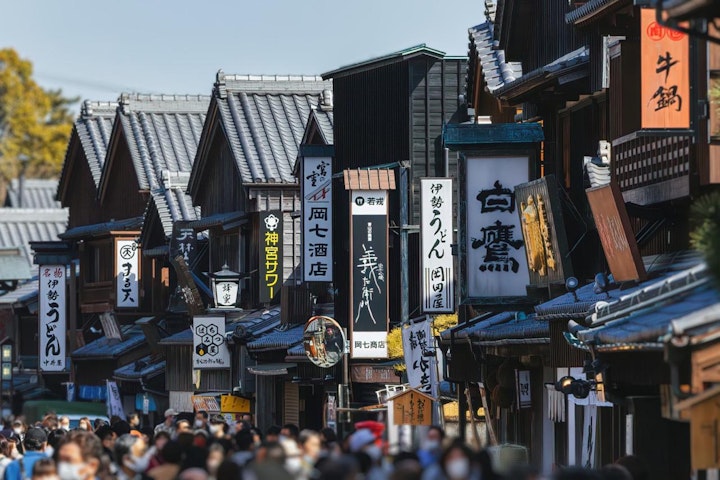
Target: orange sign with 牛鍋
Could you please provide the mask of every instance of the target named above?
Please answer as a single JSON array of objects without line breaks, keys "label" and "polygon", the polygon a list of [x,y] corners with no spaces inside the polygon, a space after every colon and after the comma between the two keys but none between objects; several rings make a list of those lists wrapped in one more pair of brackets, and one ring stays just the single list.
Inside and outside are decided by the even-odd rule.
[{"label": "orange sign with \u725b\u934b", "polygon": [[654,9],[641,9],[641,128],[690,128],[689,41],[686,34],[663,26],[656,21]]}]

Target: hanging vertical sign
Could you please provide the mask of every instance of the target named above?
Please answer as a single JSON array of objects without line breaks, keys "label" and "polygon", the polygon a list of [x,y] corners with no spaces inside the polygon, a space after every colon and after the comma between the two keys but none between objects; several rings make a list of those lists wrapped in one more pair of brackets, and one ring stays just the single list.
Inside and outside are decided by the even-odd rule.
[{"label": "hanging vertical sign", "polygon": [[304,157],[303,162],[302,193],[303,209],[303,273],[305,282],[331,282],[333,273],[332,256],[332,192],[331,157]]},{"label": "hanging vertical sign", "polygon": [[231,368],[229,348],[226,343],[225,334],[226,330],[224,317],[220,316],[195,316],[193,319],[193,364],[192,368],[197,370],[206,369],[212,369]]},{"label": "hanging vertical sign", "polygon": [[526,286],[529,282],[529,276],[525,250],[514,191],[516,185],[527,182],[529,176],[528,157],[471,157],[467,159],[465,197],[466,262],[465,266],[467,297],[476,298],[489,297],[493,298],[526,296]]},{"label": "hanging vertical sign", "polygon": [[438,381],[434,339],[432,332],[432,321],[427,317],[411,322],[410,324],[402,327],[401,333],[404,358],[407,370],[408,382],[411,387],[436,398]]},{"label": "hanging vertical sign", "polygon": [[195,264],[195,260],[197,255],[197,238],[195,232],[189,225],[190,221],[178,221],[173,223],[172,237],[170,243],[170,257],[174,258],[181,255],[186,264],[191,267]]},{"label": "hanging vertical sign", "polygon": [[116,307],[121,308],[135,308],[139,307],[140,253],[140,249],[137,243],[134,239],[115,239],[115,253],[116,257],[115,266],[116,288]]},{"label": "hanging vertical sign", "polygon": [[421,231],[422,253],[421,265],[422,273],[422,295],[424,312],[454,312],[454,291],[453,258],[451,250],[453,229],[452,208],[452,178],[421,178],[420,182],[421,194]]},{"label": "hanging vertical sign", "polygon": [[262,212],[260,218],[260,250],[259,273],[259,299],[261,303],[268,303],[272,301],[280,291],[283,280],[282,251],[283,242],[282,221],[283,217],[282,212],[278,211]]},{"label": "hanging vertical sign", "polygon": [[388,228],[387,224],[388,200],[387,190],[352,190],[351,195],[351,250],[350,254],[351,266],[351,294],[350,323],[352,327],[351,358],[387,358],[388,303],[387,286]]},{"label": "hanging vertical sign", "polygon": [[41,265],[39,269],[39,329],[40,371],[61,371],[65,370],[66,354],[66,269],[64,265]]},{"label": "hanging vertical sign", "polygon": [[663,26],[656,21],[656,13],[654,8],[642,8],[641,13],[641,128],[690,128],[690,78],[689,40],[686,34]]},{"label": "hanging vertical sign", "polygon": [[118,387],[115,381],[106,380],[106,387],[107,391],[106,398],[106,404],[108,416],[110,418],[117,416],[123,420],[126,419],[123,406],[122,401]]}]

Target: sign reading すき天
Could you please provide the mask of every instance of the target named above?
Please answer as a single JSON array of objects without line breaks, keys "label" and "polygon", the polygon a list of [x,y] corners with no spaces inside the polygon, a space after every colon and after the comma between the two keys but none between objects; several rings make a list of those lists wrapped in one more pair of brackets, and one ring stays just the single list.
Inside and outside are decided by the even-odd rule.
[{"label": "sign reading \u3059\u304d\u5929", "polygon": [[137,243],[134,239],[116,239],[115,244],[115,251],[116,259],[115,266],[116,288],[116,307],[121,308],[135,308],[139,307],[140,300],[139,293],[140,269],[139,257],[141,253]]}]

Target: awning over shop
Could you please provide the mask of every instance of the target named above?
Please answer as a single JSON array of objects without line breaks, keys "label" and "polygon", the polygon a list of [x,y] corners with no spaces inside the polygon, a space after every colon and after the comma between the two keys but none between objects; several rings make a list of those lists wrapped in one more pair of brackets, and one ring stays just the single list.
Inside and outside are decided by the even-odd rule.
[{"label": "awning over shop", "polygon": [[189,223],[190,227],[197,231],[200,231],[215,227],[221,227],[226,230],[237,227],[250,221],[246,212],[230,212],[228,213],[221,213],[208,216]]},{"label": "awning over shop", "polygon": [[145,344],[145,337],[140,327],[135,325],[122,326],[121,329],[124,340],[102,337],[79,348],[71,353],[71,358],[75,361],[79,361],[105,359],[114,359],[127,353]]},{"label": "awning over shop", "polygon": [[290,369],[293,369],[297,367],[297,364],[293,363],[270,363],[266,364],[262,364],[254,366],[247,367],[248,372],[255,375],[264,376],[274,376],[287,375]]},{"label": "awning over shop", "polygon": [[253,351],[264,351],[286,349],[299,343],[302,342],[304,325],[297,325],[284,328],[282,326],[267,334],[247,344],[247,349]]},{"label": "awning over shop", "polygon": [[106,236],[113,231],[132,231],[141,230],[143,217],[143,216],[120,220],[81,226],[70,229],[57,236],[64,240],[75,240],[79,239]]},{"label": "awning over shop", "polygon": [[139,382],[145,380],[155,377],[164,373],[166,368],[166,360],[159,358],[154,359],[149,355],[129,364],[117,369],[113,372],[113,376],[117,379],[123,381],[135,381]]},{"label": "awning over shop", "polygon": [[8,292],[0,296],[0,308],[17,308],[25,306],[32,307],[30,312],[34,313],[36,311],[38,291],[38,278],[34,276],[34,278],[20,285],[14,290]]},{"label": "awning over shop", "polygon": [[547,322],[538,320],[536,315],[532,314],[528,315],[522,312],[505,312],[456,326],[441,333],[441,341],[450,342],[452,337],[455,341],[469,339],[476,345],[491,346],[523,345],[536,344],[549,344],[549,326]]}]

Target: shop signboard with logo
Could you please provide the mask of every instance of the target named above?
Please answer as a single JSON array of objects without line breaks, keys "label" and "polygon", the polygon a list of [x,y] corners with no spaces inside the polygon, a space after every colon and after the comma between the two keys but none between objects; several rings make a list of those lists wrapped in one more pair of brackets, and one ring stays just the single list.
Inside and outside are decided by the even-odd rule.
[{"label": "shop signboard with logo", "polygon": [[259,302],[264,303],[270,303],[279,295],[283,281],[283,215],[281,211],[270,211],[262,213],[260,217],[259,262]]}]

